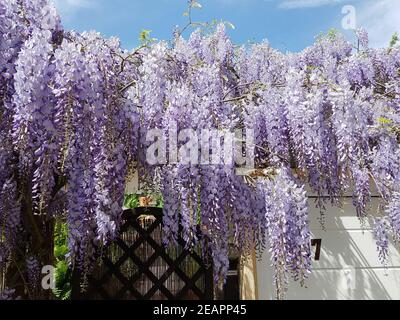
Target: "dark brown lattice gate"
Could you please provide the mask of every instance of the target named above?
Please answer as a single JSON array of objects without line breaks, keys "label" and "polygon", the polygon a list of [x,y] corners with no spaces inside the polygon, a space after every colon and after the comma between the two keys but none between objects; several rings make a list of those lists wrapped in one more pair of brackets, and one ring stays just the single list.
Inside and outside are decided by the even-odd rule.
[{"label": "dark brown lattice gate", "polygon": [[103,250],[99,257],[99,262],[95,269],[88,277],[88,287],[85,294],[76,293],[81,290],[74,290],[74,298],[86,299],[149,300],[176,300],[181,299],[192,300],[213,298],[213,279],[212,268],[202,258],[201,247],[185,251],[183,238],[178,239],[178,245],[165,248],[162,243],[162,209],[156,208],[139,208],[134,210],[128,210],[124,212],[124,221],[119,238]]}]

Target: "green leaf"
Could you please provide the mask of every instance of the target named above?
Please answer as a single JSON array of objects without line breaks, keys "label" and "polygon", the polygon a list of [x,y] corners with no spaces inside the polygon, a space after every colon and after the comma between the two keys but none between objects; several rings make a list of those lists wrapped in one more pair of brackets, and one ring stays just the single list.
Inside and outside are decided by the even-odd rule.
[{"label": "green leaf", "polygon": [[139,37],[139,39],[142,43],[148,41],[149,39],[149,35],[151,34],[152,30],[143,29],[140,34]]},{"label": "green leaf", "polygon": [[61,245],[59,245],[55,246],[54,250],[54,254],[56,259],[60,260],[64,259],[67,254],[68,254],[69,250],[68,246],[65,244]]},{"label": "green leaf", "polygon": [[139,199],[140,195],[138,194],[128,194],[130,195],[125,195],[124,206],[124,207],[129,209],[133,209],[139,206]]},{"label": "green leaf", "polygon": [[55,283],[56,287],[53,291],[54,295],[59,299],[64,300],[69,300],[71,297],[71,270],[68,265],[69,264],[65,261],[60,261],[56,264],[55,279]]},{"label": "green leaf", "polygon": [[391,124],[393,121],[389,119],[383,117],[379,117],[381,118],[378,118],[378,122],[382,124]]},{"label": "green leaf", "polygon": [[395,33],[394,33],[391,39],[390,44],[390,48],[392,48],[397,44],[399,40],[399,36],[397,32]]},{"label": "green leaf", "polygon": [[157,201],[156,207],[161,208],[165,207],[164,206],[164,200],[162,196],[160,195],[156,197],[156,201]]},{"label": "green leaf", "polygon": [[233,23],[232,25],[232,23],[228,21],[224,23],[226,24],[226,25],[232,29],[235,30],[235,27]]},{"label": "green leaf", "polygon": [[56,270],[55,274],[56,278],[56,283],[58,278],[60,281],[64,279],[66,274],[68,270],[68,265],[66,261],[59,261],[56,265]]}]

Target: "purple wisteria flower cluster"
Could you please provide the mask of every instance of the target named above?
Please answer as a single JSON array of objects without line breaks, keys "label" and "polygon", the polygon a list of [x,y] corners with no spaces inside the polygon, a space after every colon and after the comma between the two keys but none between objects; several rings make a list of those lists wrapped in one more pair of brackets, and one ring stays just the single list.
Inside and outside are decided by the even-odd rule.
[{"label": "purple wisteria flower cluster", "polygon": [[[394,46],[389,49],[373,49],[369,47],[368,34],[362,29],[357,31],[360,46],[357,50],[339,34],[332,32],[301,52],[284,54],[272,48],[267,41],[239,48],[231,42],[222,23],[212,32],[194,31],[187,40],[177,34],[172,44],[165,42],[148,42],[132,52],[122,49],[117,38],[106,39],[96,32],[75,33],[64,29],[54,7],[46,0],[0,0],[0,272],[5,273],[12,268],[12,261],[21,261],[32,287],[37,287],[36,274],[40,267],[50,263],[42,249],[55,216],[68,222],[70,263],[88,275],[93,265],[95,249],[117,237],[121,220],[125,186],[133,171],[138,171],[141,184],[160,192],[164,202],[164,243],[175,243],[180,232],[189,247],[201,242],[211,249],[216,283],[225,279],[229,265],[229,252],[233,246],[245,255],[254,248],[270,250],[278,298],[284,298],[290,276],[304,284],[311,268],[310,237],[306,188],[317,194],[322,224],[326,201],[339,206],[342,194],[351,188],[358,217],[363,220],[368,216],[372,190],[376,189],[382,195],[381,218],[375,220],[374,232],[382,261],[387,261],[389,235],[400,241],[400,50]],[[190,128],[198,132],[206,128],[233,132],[238,129],[252,128],[255,134],[254,159],[255,169],[241,176],[233,164],[184,164],[174,161],[162,166],[151,165],[146,161],[147,131],[160,128],[167,138],[173,130]],[[8,288],[1,296],[9,297],[11,292]],[[211,145],[210,152],[219,149],[219,145]]]}]

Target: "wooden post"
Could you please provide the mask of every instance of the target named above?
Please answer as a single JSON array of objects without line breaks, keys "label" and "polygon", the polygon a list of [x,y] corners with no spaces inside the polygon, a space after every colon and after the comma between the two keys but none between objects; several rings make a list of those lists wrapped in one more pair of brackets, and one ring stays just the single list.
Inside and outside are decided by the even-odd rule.
[{"label": "wooden post", "polygon": [[241,257],[240,278],[240,294],[241,300],[258,300],[258,289],[257,272],[257,268],[256,253],[254,248],[249,255]]}]

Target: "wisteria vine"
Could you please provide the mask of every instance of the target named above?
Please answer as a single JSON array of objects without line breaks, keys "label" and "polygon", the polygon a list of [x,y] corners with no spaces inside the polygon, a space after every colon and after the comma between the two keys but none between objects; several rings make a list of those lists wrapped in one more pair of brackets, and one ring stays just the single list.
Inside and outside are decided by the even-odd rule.
[{"label": "wisteria vine", "polygon": [[[176,32],[173,43],[149,42],[132,51],[122,49],[117,38],[106,39],[96,32],[78,33],[64,30],[54,7],[45,0],[0,0],[0,272],[5,275],[15,264],[26,286],[22,293],[31,296],[37,291],[39,266],[45,264],[40,249],[54,217],[64,217],[68,223],[70,263],[87,274],[93,265],[93,254],[97,247],[117,237],[121,219],[125,185],[132,173],[137,171],[142,184],[158,190],[164,197],[164,239],[166,244],[176,241],[181,224],[183,237],[190,247],[202,240],[211,249],[216,284],[226,278],[229,262],[229,251],[237,247],[245,255],[254,247],[270,250],[278,299],[284,297],[290,276],[304,284],[311,267],[306,187],[318,195],[322,225],[326,201],[340,206],[341,194],[353,189],[353,202],[360,220],[366,218],[373,188],[377,189],[382,198],[382,205],[374,227],[380,259],[386,261],[389,234],[398,242],[400,237],[400,48],[373,49],[369,47],[368,35],[362,28],[356,32],[360,43],[356,49],[338,33],[331,33],[318,39],[315,44],[299,53],[282,53],[272,48],[267,41],[247,47],[237,47],[230,40],[222,23],[211,32],[196,30],[186,39]],[[249,128],[254,130],[254,170],[240,176],[234,164],[190,164],[174,161],[156,167],[146,162],[147,132],[159,127],[172,142],[172,132],[190,128],[199,133],[206,128],[227,131]],[[0,296],[8,299],[16,293],[5,285]]]}]

